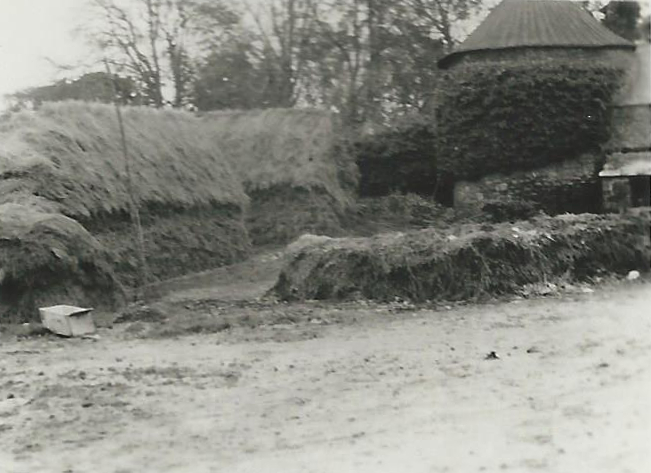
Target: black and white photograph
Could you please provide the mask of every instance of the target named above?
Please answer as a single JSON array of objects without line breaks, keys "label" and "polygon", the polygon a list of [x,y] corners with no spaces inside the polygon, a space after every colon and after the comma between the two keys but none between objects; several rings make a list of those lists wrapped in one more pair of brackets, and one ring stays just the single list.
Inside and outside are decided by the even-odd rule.
[{"label": "black and white photograph", "polygon": [[651,473],[651,0],[0,0],[0,473]]}]

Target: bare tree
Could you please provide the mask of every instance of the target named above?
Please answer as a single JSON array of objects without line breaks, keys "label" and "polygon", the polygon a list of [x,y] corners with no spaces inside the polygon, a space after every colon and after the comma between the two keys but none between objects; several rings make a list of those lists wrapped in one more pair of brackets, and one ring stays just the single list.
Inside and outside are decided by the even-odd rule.
[{"label": "bare tree", "polygon": [[417,19],[418,18],[424,20],[443,40],[445,47],[450,51],[456,42],[454,27],[468,18],[474,12],[478,11],[482,4],[487,2],[480,0],[409,0]]},{"label": "bare tree", "polygon": [[268,85],[273,91],[275,105],[291,107],[295,105],[301,96],[301,86],[304,82],[306,70],[306,62],[310,55],[308,50],[315,35],[316,21],[314,14],[317,3],[316,0],[273,0],[256,9],[249,4],[247,9],[255,24],[255,33],[260,43],[258,50],[259,60],[267,69],[269,81]]},{"label": "bare tree", "polygon": [[152,106],[161,107],[165,104],[164,92],[169,85],[173,91],[173,106],[180,107],[189,102],[193,69],[193,54],[198,53],[203,36],[208,32],[216,36],[219,30],[229,28],[238,19],[218,0],[121,0],[91,0],[93,20],[87,30],[93,42],[116,69],[136,79],[141,85],[143,94]]}]

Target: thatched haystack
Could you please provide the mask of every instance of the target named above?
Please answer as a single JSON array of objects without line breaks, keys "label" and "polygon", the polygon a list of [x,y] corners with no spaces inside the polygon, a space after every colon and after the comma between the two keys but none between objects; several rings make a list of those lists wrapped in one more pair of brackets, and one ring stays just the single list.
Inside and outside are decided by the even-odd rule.
[{"label": "thatched haystack", "polygon": [[451,233],[430,229],[415,232],[387,234],[369,238],[335,239],[307,247],[296,254],[283,270],[273,291],[284,300],[365,298],[379,300],[392,300],[396,297],[415,301],[436,300],[466,300],[483,296],[513,293],[526,284],[555,281],[560,278],[583,279],[603,271],[625,273],[634,269],[649,270],[648,237],[649,221],[583,214],[541,218],[516,224],[503,224],[488,228],[477,225],[465,225]]},{"label": "thatched haystack", "polygon": [[[188,113],[126,107],[123,112],[136,196],[141,209],[148,261],[153,277],[160,279],[226,264],[240,259],[248,253],[249,241],[243,223],[243,212],[248,200],[238,178],[229,165],[202,132],[199,119]],[[115,112],[110,106],[69,102],[45,105],[37,111],[17,113],[0,125],[0,202],[27,202],[76,219],[102,243],[118,255],[118,272],[125,282],[132,283],[137,259],[130,220],[125,164]]]},{"label": "thatched haystack", "polygon": [[258,244],[287,242],[304,233],[337,234],[341,229],[340,219],[353,200],[352,194],[356,184],[356,167],[330,113],[314,110],[271,109],[260,111],[242,111],[209,113],[203,118],[215,147],[220,149],[238,173],[251,200],[250,210],[247,219],[247,227],[254,242]]},{"label": "thatched haystack", "polygon": [[4,203],[0,208],[0,322],[23,322],[32,320],[38,317],[37,307],[59,304],[81,305],[103,309],[114,309],[123,301],[124,293],[114,273],[108,252],[77,222],[59,214],[52,214],[39,211],[32,207]]}]

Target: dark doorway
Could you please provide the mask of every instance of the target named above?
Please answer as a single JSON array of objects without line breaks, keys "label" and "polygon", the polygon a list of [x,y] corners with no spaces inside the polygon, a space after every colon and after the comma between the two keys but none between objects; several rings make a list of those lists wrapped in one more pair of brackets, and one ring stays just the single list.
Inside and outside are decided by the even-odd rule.
[{"label": "dark doorway", "polygon": [[631,204],[632,207],[644,207],[651,206],[651,176],[636,176],[630,178]]}]

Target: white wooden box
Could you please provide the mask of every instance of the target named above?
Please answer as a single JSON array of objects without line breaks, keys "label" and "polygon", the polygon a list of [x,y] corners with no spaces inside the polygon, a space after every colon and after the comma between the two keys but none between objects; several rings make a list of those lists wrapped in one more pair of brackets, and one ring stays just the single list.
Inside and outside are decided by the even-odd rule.
[{"label": "white wooden box", "polygon": [[42,320],[43,326],[54,333],[64,336],[72,337],[86,335],[95,333],[95,326],[91,314],[92,309],[88,308],[82,308],[66,305],[59,305],[50,307],[39,308],[39,312]]}]

